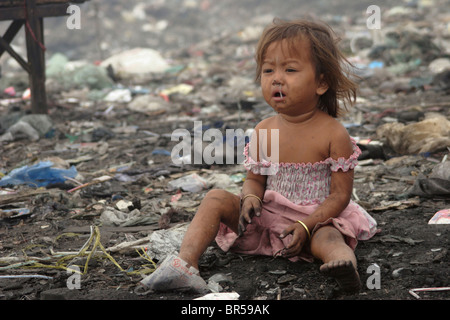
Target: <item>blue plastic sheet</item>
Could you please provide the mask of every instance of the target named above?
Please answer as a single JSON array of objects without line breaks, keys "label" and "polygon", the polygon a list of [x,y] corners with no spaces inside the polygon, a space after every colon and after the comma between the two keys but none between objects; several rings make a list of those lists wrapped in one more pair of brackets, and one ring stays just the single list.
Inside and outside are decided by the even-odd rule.
[{"label": "blue plastic sheet", "polygon": [[31,187],[45,187],[52,184],[63,183],[69,178],[75,178],[77,171],[73,165],[70,169],[53,168],[53,163],[50,161],[43,161],[34,165],[17,168],[13,170],[7,175],[0,180],[0,187],[21,185],[25,184]]}]

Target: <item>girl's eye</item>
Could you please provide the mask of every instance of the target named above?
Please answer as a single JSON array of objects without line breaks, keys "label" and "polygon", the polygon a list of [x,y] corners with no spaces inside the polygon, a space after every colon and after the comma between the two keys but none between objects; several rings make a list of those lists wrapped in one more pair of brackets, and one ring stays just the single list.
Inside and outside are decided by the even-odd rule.
[{"label": "girl's eye", "polygon": [[285,72],[296,72],[296,70],[291,68],[289,68],[285,70],[287,71]]},{"label": "girl's eye", "polygon": [[264,68],[263,73],[268,73],[272,72],[272,69],[265,69]]}]

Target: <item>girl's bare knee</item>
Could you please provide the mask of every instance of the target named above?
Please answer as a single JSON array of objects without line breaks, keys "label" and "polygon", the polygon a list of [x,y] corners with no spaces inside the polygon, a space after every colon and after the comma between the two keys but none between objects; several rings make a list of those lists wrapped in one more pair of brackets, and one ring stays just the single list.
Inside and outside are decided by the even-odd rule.
[{"label": "girl's bare knee", "polygon": [[318,229],[315,233],[313,237],[322,242],[334,242],[339,241],[344,239],[343,236],[338,229],[330,225],[326,226],[324,226]]},{"label": "girl's bare knee", "polygon": [[225,190],[221,189],[211,189],[211,190],[207,192],[206,196],[204,197],[203,201],[213,202],[217,204],[217,205],[224,206],[222,205],[231,206],[229,205],[236,206],[237,204],[237,209],[239,209],[239,197],[236,195]]},{"label": "girl's bare knee", "polygon": [[221,189],[212,189],[208,191],[205,197],[205,199],[212,199],[222,201],[226,198],[229,197],[229,192],[225,190]]},{"label": "girl's bare knee", "polygon": [[234,228],[237,223],[239,216],[239,196],[222,189],[213,189],[208,191],[202,202],[202,207],[207,209],[208,212],[216,212],[220,217],[220,221],[223,222],[230,227]]},{"label": "girl's bare knee", "polygon": [[344,237],[339,230],[332,226],[323,226],[316,231],[313,235],[311,241],[311,250],[314,254],[315,252],[319,253],[325,248],[329,248],[333,244],[345,243]]}]

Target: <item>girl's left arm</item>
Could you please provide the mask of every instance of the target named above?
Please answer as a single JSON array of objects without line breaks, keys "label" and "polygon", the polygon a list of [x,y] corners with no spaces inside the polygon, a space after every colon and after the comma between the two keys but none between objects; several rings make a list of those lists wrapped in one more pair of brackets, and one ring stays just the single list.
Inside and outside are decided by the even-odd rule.
[{"label": "girl's left arm", "polygon": [[[354,169],[332,171],[331,175],[330,194],[315,211],[309,216],[302,221],[311,233],[316,225],[329,219],[337,217],[348,205],[350,201],[353,187]],[[353,146],[347,131],[343,127],[334,134],[330,144],[330,157],[336,160],[340,158],[348,159],[353,153]],[[291,244],[285,252],[286,257],[297,255],[308,239],[308,235],[303,226],[299,223],[295,223],[287,228],[280,236],[282,238],[291,233],[293,237]]]}]

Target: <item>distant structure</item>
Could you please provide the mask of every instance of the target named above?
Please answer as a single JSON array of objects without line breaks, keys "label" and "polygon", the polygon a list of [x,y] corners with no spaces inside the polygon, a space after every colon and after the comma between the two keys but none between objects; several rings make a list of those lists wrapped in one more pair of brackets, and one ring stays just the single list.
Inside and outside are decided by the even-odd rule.
[{"label": "distant structure", "polygon": [[[0,36],[0,56],[6,51],[14,58],[29,75],[32,113],[41,114],[48,114],[48,109],[45,84],[46,77],[45,72],[45,53],[44,38],[43,34],[44,28],[43,20],[47,17],[63,16],[68,15],[67,9],[71,3],[82,3],[89,0],[0,0],[0,21],[12,20],[11,23],[3,36]],[[26,35],[27,61],[16,52],[14,50],[10,44],[22,26],[24,26]]]}]

